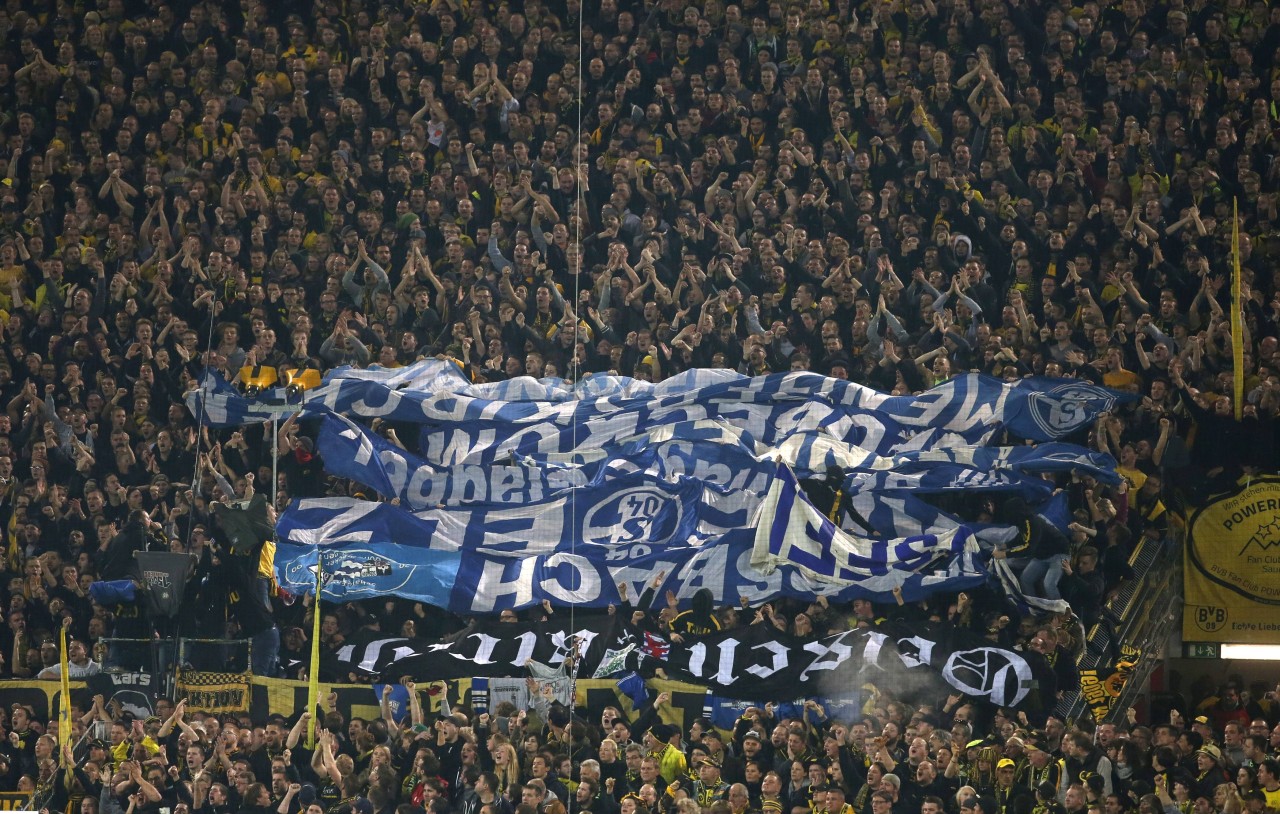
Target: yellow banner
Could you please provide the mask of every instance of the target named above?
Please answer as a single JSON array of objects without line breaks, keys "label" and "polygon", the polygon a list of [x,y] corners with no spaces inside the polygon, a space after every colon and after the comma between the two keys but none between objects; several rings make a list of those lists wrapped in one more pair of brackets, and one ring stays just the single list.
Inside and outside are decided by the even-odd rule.
[{"label": "yellow banner", "polygon": [[22,811],[27,810],[27,804],[30,800],[32,796],[30,792],[0,792],[0,811]]},{"label": "yellow banner", "polygon": [[250,694],[251,678],[250,674],[199,672],[182,671],[178,675],[176,685],[178,700],[187,700],[187,709],[192,712],[202,712],[216,714],[249,712],[251,698]]},{"label": "yellow banner", "polygon": [[1188,535],[1184,558],[1184,599],[1183,639],[1187,641],[1231,643],[1274,643],[1280,630],[1280,478],[1256,479],[1214,499],[1195,511],[1188,525]]},{"label": "yellow banner", "polygon": [[1122,647],[1120,660],[1111,665],[1107,665],[1094,669],[1082,670],[1080,679],[1081,693],[1097,721],[1102,723],[1111,713],[1113,706],[1125,687],[1141,654],[1142,650],[1126,645]]},{"label": "yellow banner", "polygon": [[67,746],[71,744],[72,740],[70,706],[70,692],[69,663],[67,639],[67,625],[63,623],[60,627],[60,675],[61,697],[59,720],[59,743],[58,760],[60,764],[63,760],[63,754]]}]

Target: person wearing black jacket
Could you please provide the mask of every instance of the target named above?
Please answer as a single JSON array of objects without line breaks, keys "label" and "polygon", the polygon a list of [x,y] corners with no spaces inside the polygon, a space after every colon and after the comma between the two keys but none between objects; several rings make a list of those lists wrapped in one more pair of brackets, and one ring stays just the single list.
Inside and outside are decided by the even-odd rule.
[{"label": "person wearing black jacket", "polygon": [[800,485],[809,501],[826,517],[839,527],[846,514],[870,536],[878,536],[868,522],[853,505],[844,488],[846,472],[839,466],[829,466],[823,478],[812,477],[801,480]]},{"label": "person wearing black jacket", "polygon": [[[1046,520],[1032,511],[1022,498],[1015,497],[1007,500],[1001,508],[1001,520],[1016,527],[1018,534],[1006,548],[998,548],[992,553],[996,559],[1011,559],[1016,570],[1021,570],[1019,579],[1022,591],[1026,594],[1052,600],[1062,599],[1058,586],[1063,574],[1063,561],[1070,549],[1069,539]],[[1037,591],[1043,581],[1043,593]]]},{"label": "person wearing black jacket", "polygon": [[168,551],[168,544],[162,535],[163,525],[154,521],[146,511],[136,510],[130,516],[124,528],[110,539],[106,545],[98,551],[96,557],[100,579],[105,580],[118,580],[130,578],[134,572],[134,552],[152,550]]},{"label": "person wearing black jacket", "polygon": [[[241,633],[252,640],[251,658],[254,675],[275,676],[279,657],[280,633],[272,614],[268,582],[259,575],[263,541],[252,547],[247,554],[239,554],[223,549],[213,560],[215,571],[221,583],[229,587],[227,607],[238,623]],[[270,513],[274,521],[274,510]]]}]

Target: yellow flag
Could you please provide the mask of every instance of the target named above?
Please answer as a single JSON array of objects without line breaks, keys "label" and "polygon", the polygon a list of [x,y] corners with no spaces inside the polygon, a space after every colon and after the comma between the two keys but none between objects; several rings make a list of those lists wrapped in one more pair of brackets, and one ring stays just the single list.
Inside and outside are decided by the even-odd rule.
[{"label": "yellow flag", "polygon": [[313,610],[312,648],[308,676],[308,705],[307,710],[312,716],[308,721],[306,735],[306,746],[311,751],[315,746],[315,731],[316,727],[315,712],[318,703],[320,660],[322,570],[322,560],[319,550],[317,551],[315,600]]},{"label": "yellow flag", "polygon": [[1231,321],[1230,325],[1232,340],[1233,378],[1233,394],[1234,414],[1237,421],[1242,420],[1244,401],[1244,385],[1245,379],[1243,341],[1243,307],[1241,299],[1241,270],[1238,201],[1233,198],[1232,259],[1233,264]]},{"label": "yellow flag", "polygon": [[59,752],[60,756],[65,752],[65,748],[72,743],[69,677],[69,663],[67,645],[66,626],[61,626],[60,631],[60,664],[61,694],[59,704],[60,715],[59,720]]}]

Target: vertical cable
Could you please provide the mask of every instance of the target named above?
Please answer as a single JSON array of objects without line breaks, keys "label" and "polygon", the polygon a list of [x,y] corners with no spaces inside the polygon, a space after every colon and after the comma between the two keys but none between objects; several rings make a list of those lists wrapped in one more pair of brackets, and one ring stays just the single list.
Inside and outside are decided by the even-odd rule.
[{"label": "vertical cable", "polygon": [[[195,500],[202,491],[200,487],[201,481],[200,454],[204,432],[205,408],[206,399],[212,395],[212,387],[206,377],[215,375],[208,365],[211,360],[216,321],[218,295],[216,285],[209,306],[209,321],[199,389],[201,393],[196,414],[196,444],[194,454],[193,475],[191,485],[190,517],[183,551],[190,552],[193,534],[196,523],[196,509]],[[212,498],[210,494],[207,498],[207,503]],[[274,491],[272,501],[274,507]],[[234,499],[234,494],[229,498]]]},{"label": "vertical cable", "polygon": [[[586,167],[579,164],[579,154],[585,152],[583,122],[583,109],[585,98],[584,73],[585,66],[584,49],[585,2],[581,2],[579,8],[578,35],[577,98],[577,137],[571,156],[575,178],[575,202],[577,214],[574,241],[577,267],[573,275],[574,284],[573,297],[566,310],[571,317],[574,337],[569,364],[572,374],[571,386],[573,390],[571,428],[573,451],[577,452],[579,415],[577,409],[580,396],[579,386],[582,375],[576,349],[580,338],[580,317],[577,312],[580,307],[583,225],[586,212],[584,189]],[[569,729],[567,735],[572,750],[574,714],[576,707],[576,687],[581,656],[577,639],[572,638],[573,661],[570,676]],[[583,531],[576,508],[578,486],[570,484],[571,536],[570,540],[571,554],[575,570],[577,566],[576,548],[577,536]],[[571,602],[569,610],[569,635],[576,633],[576,602]]]}]

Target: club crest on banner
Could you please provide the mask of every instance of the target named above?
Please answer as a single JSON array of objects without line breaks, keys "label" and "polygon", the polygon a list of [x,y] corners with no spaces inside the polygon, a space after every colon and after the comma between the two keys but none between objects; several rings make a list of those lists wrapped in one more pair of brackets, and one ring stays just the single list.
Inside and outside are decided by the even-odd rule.
[{"label": "club crest on banner", "polygon": [[[682,518],[680,502],[670,501],[669,495],[653,487],[641,486],[622,490],[588,510],[583,519],[582,538],[588,542],[628,543],[634,541],[667,538],[679,527]],[[663,511],[669,504],[675,511]]]},{"label": "club crest on banner", "polygon": [[1116,401],[1114,392],[1105,388],[1081,382],[1071,382],[1054,387],[1045,392],[1030,394],[1027,400],[1028,410],[1033,421],[1049,437],[1060,437],[1088,424],[1098,413],[1110,410]]},{"label": "club crest on banner", "polygon": [[1026,661],[1020,658],[1012,658],[1009,651],[996,648],[983,647],[951,653],[942,667],[943,674],[949,683],[966,694],[988,698],[997,706],[1015,706],[1025,698],[1032,686],[1032,676],[1030,668]]}]

